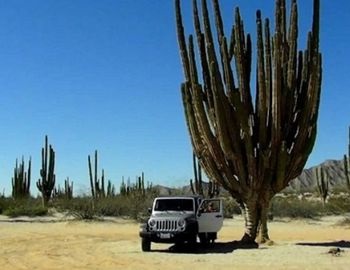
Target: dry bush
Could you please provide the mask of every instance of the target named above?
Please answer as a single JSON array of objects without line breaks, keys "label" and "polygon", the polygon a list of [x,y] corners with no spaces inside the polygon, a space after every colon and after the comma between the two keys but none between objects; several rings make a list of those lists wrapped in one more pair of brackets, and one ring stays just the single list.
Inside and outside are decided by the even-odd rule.
[{"label": "dry bush", "polygon": [[10,217],[27,216],[31,217],[38,216],[44,216],[48,214],[48,209],[42,206],[42,203],[40,198],[31,198],[19,200],[14,200],[11,198],[1,198],[0,208],[2,208],[2,214],[3,214]]}]

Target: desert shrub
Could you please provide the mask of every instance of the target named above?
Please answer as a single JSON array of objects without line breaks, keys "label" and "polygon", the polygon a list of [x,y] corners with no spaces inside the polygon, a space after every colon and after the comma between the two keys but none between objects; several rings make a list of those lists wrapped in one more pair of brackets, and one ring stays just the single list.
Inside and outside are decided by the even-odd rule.
[{"label": "desert shrub", "polygon": [[343,214],[349,212],[350,212],[350,197],[348,196],[332,196],[328,199],[328,203],[325,205],[326,211],[327,209],[327,214],[338,214],[336,215]]},{"label": "desert shrub", "polygon": [[350,217],[347,217],[345,218],[339,222],[338,221],[337,225],[342,226],[350,227]]},{"label": "desert shrub", "polygon": [[10,208],[13,203],[13,200],[11,198],[7,198],[3,196],[0,196],[0,214],[4,214],[2,213],[7,210],[9,208]]},{"label": "desert shrub", "polygon": [[[78,219],[85,220],[93,220],[98,218],[98,215],[95,209],[94,203],[92,199],[88,197],[82,197],[80,198],[76,198],[72,200],[62,200],[61,203],[62,203],[60,207],[62,210],[66,210],[68,213],[68,215],[71,215]],[[65,208],[61,207],[65,205]]]},{"label": "desert shrub", "polygon": [[232,218],[235,216],[233,215],[237,215],[241,214],[241,210],[239,207],[239,206],[235,200],[231,197],[224,197],[223,199],[224,217],[227,218]]},{"label": "desert shrub", "polygon": [[8,216],[10,217],[27,216],[31,217],[38,216],[42,216],[47,215],[48,211],[48,209],[42,206],[42,204],[41,199],[31,198],[19,200],[14,200],[11,198],[7,198],[7,203],[6,209],[3,210],[3,214]]},{"label": "desert shrub", "polygon": [[148,210],[151,206],[152,208],[152,203],[154,199],[156,196],[156,194],[151,194],[144,196],[140,194],[135,193],[125,197],[126,198],[121,198],[121,205],[123,205],[122,212],[122,216],[127,216],[131,218],[140,221],[144,221],[149,215]]},{"label": "desert shrub", "polygon": [[126,195],[118,195],[110,197],[106,197],[92,200],[92,198],[87,196],[74,198],[69,200],[57,198],[53,204],[59,211],[65,211],[77,218],[86,220],[95,219],[102,216],[123,217],[131,218],[137,220],[143,220],[148,213],[147,210],[152,204],[154,198],[158,195],[157,192],[148,192],[145,194],[136,191]]},{"label": "desert shrub", "polygon": [[48,209],[43,207],[44,206],[27,206],[23,205],[13,208],[12,207],[7,209],[2,213],[10,217],[27,216],[32,217],[39,216],[43,216],[47,215],[48,211]]},{"label": "desert shrub", "polygon": [[325,213],[325,209],[320,201],[309,201],[305,199],[291,198],[285,198],[277,197],[272,200],[271,208],[271,212],[274,217],[279,217],[302,218],[315,218]]}]

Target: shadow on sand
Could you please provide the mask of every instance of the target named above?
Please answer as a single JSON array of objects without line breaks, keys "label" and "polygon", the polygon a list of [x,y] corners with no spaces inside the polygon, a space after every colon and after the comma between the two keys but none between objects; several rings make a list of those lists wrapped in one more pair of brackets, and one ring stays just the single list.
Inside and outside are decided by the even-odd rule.
[{"label": "shadow on sand", "polygon": [[296,245],[306,246],[310,246],[327,247],[333,247],[346,248],[350,248],[350,241],[346,241],[342,240],[341,241],[327,242],[311,242],[297,243]]},{"label": "shadow on sand", "polygon": [[187,254],[210,254],[208,253],[216,254],[220,254],[231,253],[235,250],[240,249],[257,249],[259,245],[255,243],[249,244],[243,243],[239,241],[233,241],[231,242],[220,242],[206,245],[202,245],[198,243],[194,244],[177,244],[172,246],[165,250],[151,250],[154,252],[176,253]]}]

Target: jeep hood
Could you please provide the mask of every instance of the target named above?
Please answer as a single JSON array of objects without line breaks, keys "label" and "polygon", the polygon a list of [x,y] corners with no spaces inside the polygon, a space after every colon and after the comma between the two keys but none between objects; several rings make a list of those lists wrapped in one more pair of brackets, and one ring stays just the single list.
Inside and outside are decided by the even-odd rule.
[{"label": "jeep hood", "polygon": [[190,217],[194,217],[196,215],[193,213],[188,213],[173,211],[167,211],[169,212],[156,213],[151,215],[151,218],[156,219],[170,218],[171,219],[178,219],[183,218],[181,219],[186,219]]}]

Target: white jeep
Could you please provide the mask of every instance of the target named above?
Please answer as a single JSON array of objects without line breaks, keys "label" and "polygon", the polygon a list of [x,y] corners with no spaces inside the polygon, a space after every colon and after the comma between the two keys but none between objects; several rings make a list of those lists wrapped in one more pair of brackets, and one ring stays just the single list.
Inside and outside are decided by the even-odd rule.
[{"label": "white jeep", "polygon": [[159,197],[154,200],[152,209],[150,209],[151,215],[147,222],[141,225],[139,236],[142,238],[141,245],[143,251],[150,251],[151,247],[151,242],[162,243],[173,243],[177,244],[186,242],[189,243],[197,243],[197,236],[202,244],[212,243],[216,240],[218,231],[222,228],[223,222],[223,207],[222,200],[218,199],[204,199],[199,196],[179,196],[177,197]]}]

